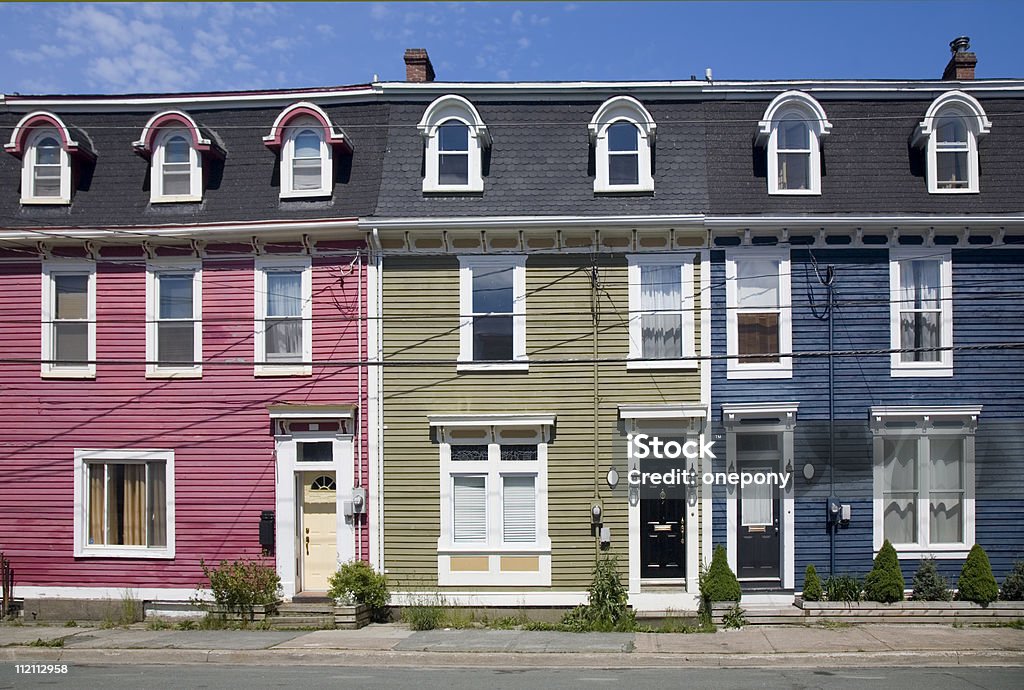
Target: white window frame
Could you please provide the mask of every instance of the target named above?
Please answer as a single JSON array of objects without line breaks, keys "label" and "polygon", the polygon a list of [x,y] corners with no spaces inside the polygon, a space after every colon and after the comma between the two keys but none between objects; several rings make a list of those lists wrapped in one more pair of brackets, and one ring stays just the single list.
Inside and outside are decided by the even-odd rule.
[{"label": "white window frame", "polygon": [[[50,260],[42,262],[41,357],[41,376],[45,378],[96,378],[96,262],[76,260]],[[60,365],[54,362],[56,342],[53,326],[56,306],[55,301],[54,277],[63,274],[84,274],[88,275],[87,316],[87,354],[88,364],[79,366]]]},{"label": "white window frame", "polygon": [[[873,436],[873,551],[876,556],[884,542],[884,440],[889,439],[917,439],[918,496],[916,509],[918,542],[913,544],[892,544],[900,560],[917,560],[930,557],[938,559],[960,559],[966,557],[975,540],[975,433],[982,406],[923,407],[916,406],[900,407],[872,407],[870,413]],[[964,478],[963,514],[964,518],[964,541],[960,543],[931,545],[930,541],[929,482],[930,438],[963,438]],[[959,430],[934,425],[936,421],[961,421],[963,425]],[[914,422],[914,427],[890,428],[886,425],[891,421]]]},{"label": "white window frame", "polygon": [[652,266],[678,266],[680,271],[680,281],[682,300],[678,313],[682,316],[682,357],[695,357],[694,280],[694,260],[692,255],[679,254],[666,256],[650,255],[627,255],[629,314],[629,359],[626,370],[653,369],[697,369],[700,363],[695,359],[645,360],[643,354],[642,317],[645,312],[642,308],[642,296],[641,273],[643,267]]},{"label": "white window frame", "polygon": [[[655,137],[657,126],[649,111],[636,99],[628,96],[618,96],[607,100],[599,107],[588,126],[589,133],[595,149],[595,168],[594,193],[650,192],[654,190],[652,163],[652,144]],[[638,180],[636,184],[611,184],[609,180],[610,153],[608,146],[608,130],[612,125],[625,122],[634,125],[638,131],[637,145],[638,167]]]},{"label": "white window frame", "polygon": [[[331,196],[333,189],[333,154],[332,147],[327,141],[323,125],[311,116],[300,116],[288,123],[281,149],[280,199]],[[306,130],[312,130],[319,138],[320,153],[321,185],[318,189],[306,190],[294,190],[293,166],[295,151],[295,139]]]},{"label": "white window frame", "polygon": [[[74,557],[158,559],[171,559],[175,557],[175,493],[174,450],[140,450],[136,449],[114,450],[74,449]],[[119,463],[132,463],[165,462],[166,545],[162,547],[88,545],[88,477],[85,466],[92,463]]]},{"label": "white window frame", "polygon": [[[202,264],[200,260],[186,259],[162,259],[147,262],[147,272],[146,287],[147,291],[146,338],[147,378],[198,378],[202,376]],[[159,279],[162,274],[182,274],[192,272],[192,298],[194,327],[193,336],[193,360],[196,364],[189,366],[161,365],[158,360],[159,324]]]},{"label": "white window frame", "polygon": [[[425,140],[425,173],[421,190],[426,193],[437,192],[483,192],[482,158],[484,148],[489,147],[491,142],[486,125],[471,102],[460,96],[449,94],[438,98],[428,106],[417,127]],[[466,125],[469,130],[468,145],[468,175],[466,184],[441,184],[439,177],[439,127],[451,120],[456,120]]]},{"label": "white window frame", "polygon": [[[256,258],[254,274],[255,285],[254,290],[255,319],[254,334],[254,376],[308,376],[312,374],[312,265],[310,257],[263,257]],[[302,361],[298,363],[266,363],[266,352],[265,331],[267,300],[267,274],[273,272],[302,270],[301,286],[302,294],[301,316],[302,320]]]},{"label": "white window frame", "polygon": [[[792,379],[792,356],[780,356],[779,362],[769,363],[764,362],[746,363],[738,360],[738,299],[736,262],[746,259],[779,261],[779,353],[788,353],[792,351],[791,261],[788,249],[741,248],[726,251],[726,275],[727,379]],[[758,309],[753,311],[760,313],[767,310]]]},{"label": "white window frame", "polygon": [[[72,175],[71,158],[67,150],[60,132],[54,127],[35,128],[28,136],[22,160],[21,204],[64,205],[71,203],[71,185]],[[40,140],[47,137],[55,139],[58,143],[60,150],[60,191],[58,196],[39,196],[35,194],[34,174],[37,163],[37,153]]]},{"label": "white window frame", "polygon": [[[202,179],[202,156],[196,148],[191,131],[182,127],[162,128],[157,134],[153,143],[151,163],[150,188],[151,192],[150,203],[158,203],[200,202],[203,198]],[[168,195],[163,192],[163,167],[165,155],[165,146],[168,140],[175,136],[179,136],[185,139],[189,146],[191,168],[190,173],[190,193],[182,195]]]},{"label": "white window frame", "polygon": [[[991,130],[991,124],[981,104],[973,97],[961,91],[955,90],[942,94],[931,103],[923,119],[918,125],[913,142],[915,146],[924,146],[926,153],[926,171],[928,191],[931,194],[971,194],[980,192],[980,169],[978,147],[978,140]],[[939,119],[950,115],[958,115],[964,118],[967,131],[968,154],[967,158],[968,176],[968,186],[961,188],[939,188],[937,176],[938,131],[936,125]]]},{"label": "white window frame", "polygon": [[[953,345],[953,302],[951,249],[915,247],[913,248],[894,248],[890,250],[889,262],[890,272],[890,311],[891,349],[896,350],[902,349],[900,326],[901,303],[900,298],[900,262],[912,260],[932,260],[940,263],[940,287],[939,296],[941,328],[940,333],[940,346],[947,348]],[[900,352],[891,353],[891,377],[953,377],[953,350],[940,350],[940,360],[935,362],[902,362]]]},{"label": "white window frame", "polygon": [[[430,423],[438,435],[440,459],[440,535],[438,541],[438,586],[468,586],[487,585],[510,586],[551,586],[551,543],[548,531],[548,483],[547,468],[548,442],[555,415],[490,415],[478,417],[431,416]],[[486,476],[485,483],[487,494],[486,541],[478,543],[455,542],[453,533],[454,521],[453,489],[455,476],[482,476]],[[533,543],[517,542],[505,543],[503,533],[503,478],[507,476],[533,476],[535,480],[536,520],[536,537]],[[525,445],[537,445],[537,461],[501,462],[500,445]],[[452,462],[452,445],[488,445],[488,460],[477,462]],[[539,571],[519,572],[501,570],[501,556],[537,556]],[[468,556],[487,557],[488,571],[451,571],[451,556]],[[480,432],[479,440],[459,440],[453,437],[452,431],[468,429]],[[524,439],[523,434],[533,430],[533,439]]]},{"label": "white window frame", "polygon": [[[768,194],[773,195],[821,195],[821,137],[830,133],[832,127],[822,106],[817,100],[808,94],[798,91],[787,91],[775,97],[770,103],[758,125],[757,144],[766,146],[767,158],[767,174]],[[783,120],[794,115],[806,121],[810,138],[808,189],[783,189],[779,187],[778,164],[778,127]]]},{"label": "white window frame", "polygon": [[[494,370],[517,371],[527,371],[529,366],[526,351],[526,256],[459,256],[460,266],[459,272],[460,282],[460,350],[457,371],[487,371]],[[473,271],[482,268],[503,267],[513,267],[513,360],[509,362],[483,363],[476,362],[473,357],[473,327],[475,317],[486,315],[473,313]]]}]

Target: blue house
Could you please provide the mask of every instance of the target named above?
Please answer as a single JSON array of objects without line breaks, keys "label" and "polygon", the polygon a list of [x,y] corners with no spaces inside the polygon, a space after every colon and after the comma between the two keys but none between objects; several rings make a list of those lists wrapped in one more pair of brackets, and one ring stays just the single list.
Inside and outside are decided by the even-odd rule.
[{"label": "blue house", "polygon": [[715,472],[779,471],[792,476],[786,486],[713,487],[710,498],[713,543],[724,545],[745,594],[800,591],[806,566],[813,563],[820,575],[866,574],[885,538],[895,545],[908,584],[922,558],[933,557],[953,584],[973,543],[984,546],[999,581],[1024,554],[1024,411],[1024,311],[1021,288],[1024,283],[1024,121],[1008,115],[1024,106],[1021,82],[973,80],[974,55],[957,42],[943,81],[901,83],[896,97],[888,84],[805,82],[708,104],[708,169],[712,323],[711,432],[721,451],[711,465]]}]

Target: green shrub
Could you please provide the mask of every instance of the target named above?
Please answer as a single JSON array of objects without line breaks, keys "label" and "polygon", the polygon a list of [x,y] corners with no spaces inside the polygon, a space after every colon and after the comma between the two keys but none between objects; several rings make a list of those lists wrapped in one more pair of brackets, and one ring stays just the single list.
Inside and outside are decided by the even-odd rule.
[{"label": "green shrub", "polygon": [[972,601],[982,605],[986,605],[996,600],[999,592],[997,583],[993,575],[988,557],[981,545],[975,544],[972,548],[963,566],[958,582],[959,598],[964,601]]},{"label": "green shrub", "polygon": [[736,603],[731,609],[724,614],[722,619],[723,625],[726,629],[741,629],[747,622],[744,615],[745,611]]},{"label": "green shrub", "polygon": [[720,545],[715,547],[710,565],[704,573],[700,583],[700,593],[703,599],[709,602],[740,601],[741,596],[741,590],[738,580],[729,566],[725,546]]},{"label": "green shrub", "polygon": [[821,601],[823,594],[821,581],[813,564],[808,564],[805,571],[805,579],[802,596],[803,600],[812,602]]},{"label": "green shrub", "polygon": [[254,616],[253,608],[260,605],[267,606],[275,605],[278,600],[280,588],[280,579],[275,570],[257,561],[237,560],[231,563],[223,559],[217,567],[210,567],[201,559],[200,565],[210,584],[210,588],[217,608],[224,612],[237,613],[252,620]]},{"label": "green shrub", "polygon": [[905,584],[899,564],[897,553],[887,538],[875,559],[873,568],[866,577],[864,583],[864,595],[866,600],[884,603],[892,603],[904,600],[904,588]]},{"label": "green shrub", "polygon": [[827,578],[823,584],[825,597],[828,601],[835,602],[856,602],[860,600],[863,588],[861,582],[857,577],[849,575],[838,575]]},{"label": "green shrub", "polygon": [[362,561],[351,561],[342,565],[329,579],[329,596],[337,601],[342,601],[369,605],[373,620],[380,622],[387,620],[390,595],[386,576],[373,570],[370,565]]},{"label": "green shrub", "polygon": [[1005,579],[999,594],[999,599],[1007,601],[1024,601],[1024,561],[1019,560],[1015,561],[1012,569]]},{"label": "green shrub", "polygon": [[619,577],[617,559],[613,556],[600,558],[595,564],[591,585],[588,594],[588,603],[576,607],[565,615],[562,624],[574,632],[595,631],[605,632],[616,631],[632,631],[635,627],[635,615],[628,605],[628,594]]},{"label": "green shrub", "polygon": [[916,601],[951,601],[952,593],[945,578],[938,571],[935,558],[921,559],[920,565],[914,576],[913,585],[912,599]]}]

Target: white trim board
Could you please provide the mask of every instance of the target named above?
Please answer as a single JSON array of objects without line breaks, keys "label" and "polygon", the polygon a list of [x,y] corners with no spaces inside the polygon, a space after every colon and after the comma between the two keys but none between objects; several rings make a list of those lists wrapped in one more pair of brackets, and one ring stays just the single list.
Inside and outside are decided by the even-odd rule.
[{"label": "white trim board", "polygon": [[121,601],[127,591],[138,600],[188,601],[194,597],[207,601],[213,600],[209,589],[136,587],[130,585],[85,587],[21,585],[15,584],[13,597],[27,599],[77,599]]}]

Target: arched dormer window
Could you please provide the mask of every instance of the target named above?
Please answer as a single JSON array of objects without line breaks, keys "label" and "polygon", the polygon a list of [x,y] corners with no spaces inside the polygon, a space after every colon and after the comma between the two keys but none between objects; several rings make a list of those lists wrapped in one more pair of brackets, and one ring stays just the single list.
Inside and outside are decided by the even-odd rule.
[{"label": "arched dormer window", "polygon": [[982,106],[975,98],[961,91],[951,91],[943,94],[933,101],[915,132],[913,145],[926,148],[926,173],[929,193],[976,193],[980,192],[978,140],[990,131],[991,125]]},{"label": "arched dormer window", "polygon": [[95,155],[88,146],[80,142],[85,136],[80,132],[74,132],[58,117],[51,113],[37,112],[25,116],[14,129],[11,139],[4,147],[6,151],[22,159],[21,203],[26,204],[67,204],[71,203],[75,160],[79,158],[95,159]]},{"label": "arched dormer window", "polygon": [[656,130],[656,124],[650,114],[640,102],[631,97],[621,96],[607,100],[597,111],[589,124],[590,136],[595,148],[595,169],[594,192],[638,192],[653,191],[652,144]]},{"label": "arched dormer window", "polygon": [[202,129],[187,113],[180,111],[167,111],[153,116],[147,123],[139,140],[132,143],[136,153],[150,160],[150,202],[157,203],[198,202],[203,199],[203,172],[204,160],[211,157],[222,158],[225,154],[223,147],[218,144],[211,133]]},{"label": "arched dormer window", "polygon": [[757,143],[767,148],[767,173],[769,194],[821,195],[821,137],[828,134],[832,126],[819,102],[809,95],[798,91],[788,91],[777,96],[767,108],[758,126]]},{"label": "arched dormer window", "polygon": [[483,192],[482,158],[484,148],[490,146],[490,138],[486,126],[474,106],[465,98],[455,95],[446,95],[435,100],[426,109],[418,127],[425,140],[425,175],[423,181],[423,192]]},{"label": "arched dormer window", "polygon": [[313,103],[301,102],[287,107],[276,119],[269,134],[263,137],[265,145],[273,149],[280,149],[280,198],[329,197],[333,190],[333,171],[334,147],[341,146],[345,152],[352,152],[352,146],[344,132],[334,127],[326,113]]}]

